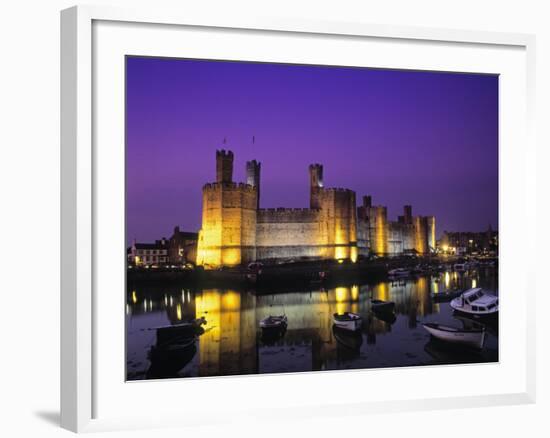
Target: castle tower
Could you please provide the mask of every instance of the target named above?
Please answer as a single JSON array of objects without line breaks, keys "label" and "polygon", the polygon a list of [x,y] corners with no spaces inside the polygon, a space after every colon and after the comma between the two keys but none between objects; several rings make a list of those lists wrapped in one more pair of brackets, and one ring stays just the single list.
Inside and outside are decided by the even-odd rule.
[{"label": "castle tower", "polygon": [[232,182],[233,170],[233,151],[216,150],[216,182],[221,183],[228,183]]},{"label": "castle tower", "polygon": [[372,205],[372,197],[369,195],[365,196],[363,196],[363,207],[368,208],[370,208]]},{"label": "castle tower", "polygon": [[403,216],[405,225],[406,224],[412,224],[412,206],[410,205],[405,205],[404,208],[404,216]]},{"label": "castle tower", "polygon": [[415,243],[415,247],[416,251],[420,254],[428,254],[428,240],[429,242],[428,233],[428,224],[427,217],[418,216],[413,218],[414,228]]},{"label": "castle tower", "polygon": [[426,220],[427,220],[428,247],[430,251],[435,251],[436,245],[436,227],[435,216],[428,216]]},{"label": "castle tower", "polygon": [[372,246],[372,251],[378,255],[386,255],[388,252],[388,230],[387,207],[383,206],[375,206],[370,208],[371,213],[370,216],[370,221],[369,225],[371,230],[371,237],[370,241]]},{"label": "castle tower", "polygon": [[253,160],[246,163],[246,170],[247,184],[252,186],[256,188],[257,196],[257,208],[261,207],[260,206],[260,179],[261,163],[256,161],[257,160]]},{"label": "castle tower", "polygon": [[312,164],[309,166],[310,184],[310,208],[315,208],[317,209],[321,207],[320,193],[323,187],[323,166],[320,164]]},{"label": "castle tower", "polygon": [[256,232],[257,198],[256,187],[243,183],[232,182],[233,152],[222,150],[216,152],[216,182],[203,185],[202,224],[199,234],[197,253],[197,265],[203,266],[207,269],[213,269],[222,266],[236,266],[254,261],[256,257]]}]

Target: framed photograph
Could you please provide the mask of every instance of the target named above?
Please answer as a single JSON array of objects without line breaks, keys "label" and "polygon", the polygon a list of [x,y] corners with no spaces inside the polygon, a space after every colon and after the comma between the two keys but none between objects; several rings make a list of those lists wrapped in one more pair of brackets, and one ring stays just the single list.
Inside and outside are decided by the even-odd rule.
[{"label": "framed photograph", "polygon": [[525,256],[534,245],[534,146],[532,136],[534,37],[529,35],[381,26],[368,24],[222,17],[76,6],[61,13],[62,133],[62,426],[74,432],[200,424],[214,415],[219,422],[273,413],[295,417],[534,402],[534,271]]}]

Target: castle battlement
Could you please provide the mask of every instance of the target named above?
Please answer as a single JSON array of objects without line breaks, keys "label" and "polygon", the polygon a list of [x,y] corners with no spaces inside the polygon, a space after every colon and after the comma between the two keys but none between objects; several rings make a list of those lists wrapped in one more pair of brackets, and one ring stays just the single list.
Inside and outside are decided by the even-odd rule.
[{"label": "castle battlement", "polygon": [[292,208],[278,207],[276,208],[268,208],[258,209],[258,213],[273,212],[312,212],[310,211],[318,212],[322,209],[318,208]]},{"label": "castle battlement", "polygon": [[327,192],[338,192],[343,193],[341,192],[350,193],[354,193],[354,191],[350,189],[338,187],[333,187],[329,188],[324,188],[324,191]]},{"label": "castle battlement", "polygon": [[233,152],[230,150],[220,149],[222,150],[216,150],[216,157],[233,157]]},{"label": "castle battlement", "polygon": [[212,183],[206,183],[203,187],[203,191],[214,190],[219,190],[222,188],[225,190],[242,190],[248,192],[255,192],[256,188],[246,183],[238,182],[240,183],[234,182],[216,182]]}]

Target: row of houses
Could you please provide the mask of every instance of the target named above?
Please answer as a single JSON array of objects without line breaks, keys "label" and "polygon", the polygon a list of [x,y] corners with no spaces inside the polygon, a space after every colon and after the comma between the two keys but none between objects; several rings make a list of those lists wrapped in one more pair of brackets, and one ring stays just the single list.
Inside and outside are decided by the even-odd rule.
[{"label": "row of houses", "polygon": [[172,235],[169,239],[163,238],[152,243],[141,243],[134,241],[131,246],[127,248],[127,258],[128,264],[132,266],[181,265],[188,263],[196,264],[196,255],[198,234],[196,233],[181,231],[177,225]]},{"label": "row of houses", "polygon": [[445,231],[438,243],[438,253],[454,255],[482,254],[497,255],[499,242],[498,239],[498,231],[494,231],[489,224],[488,230],[481,232],[451,232]]}]

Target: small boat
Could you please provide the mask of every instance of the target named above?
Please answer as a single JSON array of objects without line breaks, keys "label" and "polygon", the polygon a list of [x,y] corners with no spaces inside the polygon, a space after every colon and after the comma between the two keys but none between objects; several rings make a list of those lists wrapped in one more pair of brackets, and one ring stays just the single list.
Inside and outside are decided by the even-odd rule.
[{"label": "small boat", "polygon": [[472,288],[463,293],[458,297],[453,299],[450,303],[450,306],[457,311],[476,316],[488,316],[497,314],[499,307],[498,297],[484,293],[481,288]]},{"label": "small boat", "polygon": [[440,340],[481,349],[483,347],[485,336],[485,332],[484,328],[468,328],[470,329],[462,328],[462,329],[435,323],[422,323],[423,327],[434,337]]},{"label": "small boat", "polygon": [[362,319],[360,315],[353,313],[349,312],[345,312],[342,314],[334,313],[332,318],[335,326],[341,329],[353,331],[360,329],[362,324]]},{"label": "small boat", "polygon": [[197,350],[195,341],[197,337],[193,337],[181,339],[172,343],[161,345],[156,345],[152,346],[148,353],[148,359],[150,362],[150,366],[145,376],[149,379],[178,377],[179,371],[189,364],[195,355]]},{"label": "small boat", "polygon": [[362,335],[360,331],[351,331],[340,328],[333,324],[333,333],[336,340],[338,344],[351,350],[355,351],[359,350],[363,342]]},{"label": "small boat", "polygon": [[264,330],[282,330],[286,329],[288,322],[287,316],[283,314],[279,316],[269,316],[265,318],[260,321],[260,327]]},{"label": "small boat", "polygon": [[386,301],[375,299],[371,299],[372,310],[375,312],[393,312],[395,307],[395,303],[390,301]]},{"label": "small boat", "polygon": [[404,277],[408,277],[411,273],[411,271],[403,268],[398,268],[390,270],[389,269],[388,274],[389,276],[395,278]]},{"label": "small boat", "polygon": [[157,344],[161,345],[187,338],[204,333],[204,330],[201,326],[207,323],[206,318],[202,317],[188,322],[167,326],[156,327]]}]

